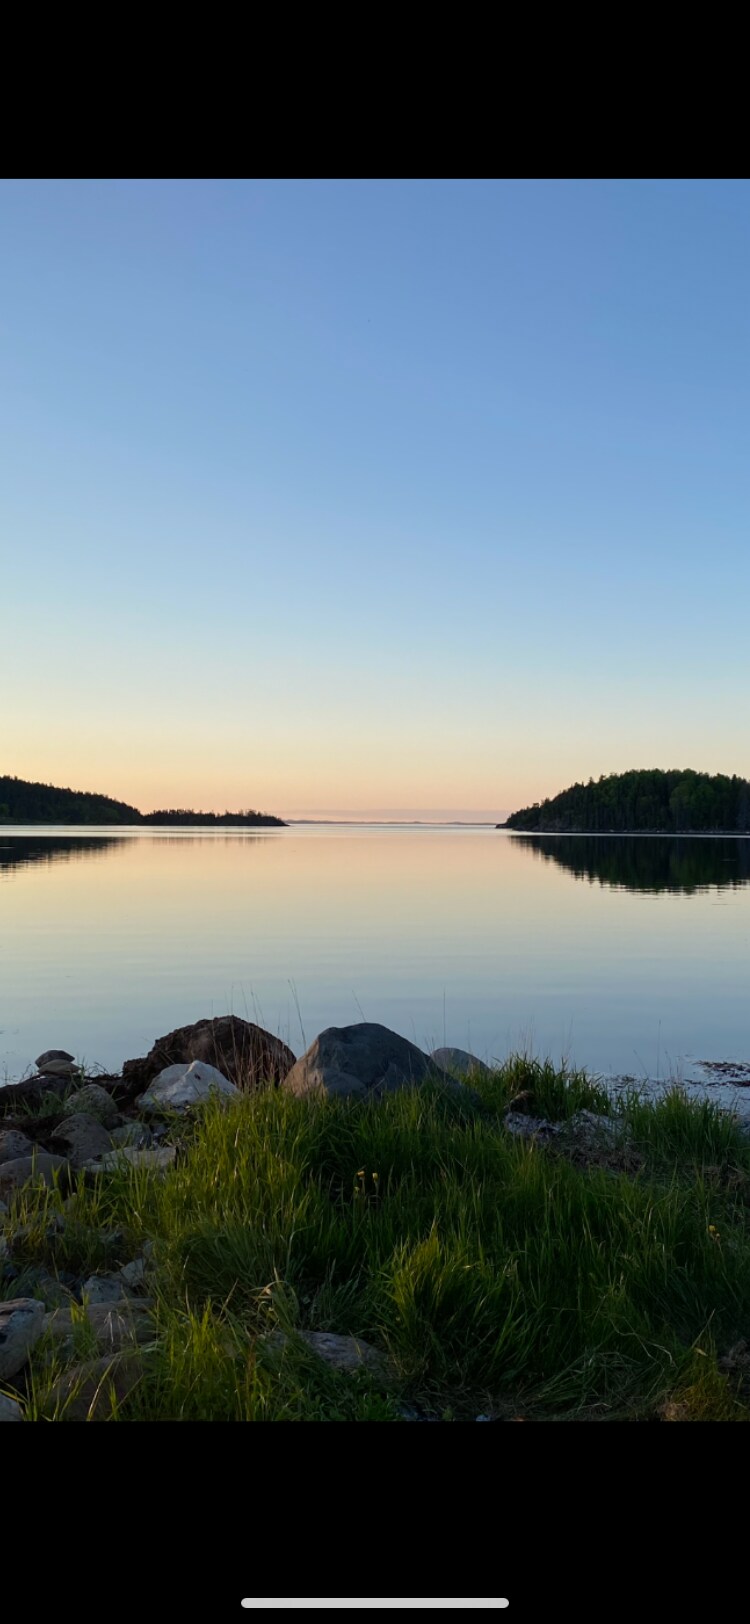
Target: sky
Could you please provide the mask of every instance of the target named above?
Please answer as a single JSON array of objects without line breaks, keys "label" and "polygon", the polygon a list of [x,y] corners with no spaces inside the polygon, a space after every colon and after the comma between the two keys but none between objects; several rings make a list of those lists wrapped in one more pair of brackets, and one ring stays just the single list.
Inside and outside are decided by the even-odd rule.
[{"label": "sky", "polygon": [[207,180],[2,181],[0,189],[0,772],[111,794],[142,808],[261,809],[288,815],[495,816],[600,773],[661,765],[750,774],[744,707],[748,681],[750,313],[750,182],[715,180]]}]

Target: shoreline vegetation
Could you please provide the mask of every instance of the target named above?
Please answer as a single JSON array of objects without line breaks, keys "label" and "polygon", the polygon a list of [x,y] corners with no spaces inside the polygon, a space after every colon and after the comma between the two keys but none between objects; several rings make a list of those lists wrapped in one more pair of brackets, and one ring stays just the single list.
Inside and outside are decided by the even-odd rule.
[{"label": "shoreline vegetation", "polygon": [[750,834],[750,783],[743,778],[721,774],[711,775],[689,769],[649,769],[601,776],[598,780],[575,784],[553,797],[516,811],[495,827],[524,832],[546,833],[633,834]]},{"label": "shoreline vegetation", "polygon": [[[328,1029],[299,1060],[268,1034],[231,1016],[174,1032],[115,1077],[86,1078],[64,1051],[47,1051],[39,1076],[0,1091],[0,1321],[0,1419],[32,1420],[731,1421],[750,1419],[750,1140],[730,1113],[673,1088],[656,1101],[632,1093],[614,1100],[588,1074],[518,1054],[489,1067],[456,1049],[419,1056],[417,1077],[396,1079],[408,1043],[381,1026]],[[377,1051],[377,1071],[390,1059],[382,1088],[342,1084]]]},{"label": "shoreline vegetation", "polygon": [[219,813],[197,812],[185,809],[164,809],[148,813],[105,795],[80,791],[27,781],[6,775],[0,777],[0,827],[7,824],[136,825],[197,826],[286,827],[284,820],[273,815],[252,810]]}]

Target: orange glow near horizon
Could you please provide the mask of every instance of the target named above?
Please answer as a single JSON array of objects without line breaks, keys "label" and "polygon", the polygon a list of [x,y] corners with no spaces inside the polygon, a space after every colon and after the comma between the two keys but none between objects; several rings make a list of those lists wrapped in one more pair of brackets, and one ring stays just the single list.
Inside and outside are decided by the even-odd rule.
[{"label": "orange glow near horizon", "polygon": [[24,779],[110,795],[145,812],[173,808],[212,812],[255,810],[284,817],[393,818],[447,817],[493,822],[511,811],[557,793],[574,782],[636,767],[690,766],[709,772],[747,772],[746,764],[717,735],[702,749],[688,730],[662,729],[653,713],[638,737],[629,737],[614,750],[603,727],[587,735],[568,721],[567,733],[555,732],[554,704],[551,715],[536,732],[524,731],[524,716],[504,721],[489,752],[484,738],[454,730],[441,739],[439,722],[433,717],[419,746],[405,736],[397,715],[392,730],[364,726],[352,733],[318,721],[315,731],[288,725],[269,741],[269,728],[242,733],[223,722],[210,727],[193,713],[151,722],[120,719],[119,726],[87,725],[79,712],[60,721],[49,743],[50,723],[27,729],[12,718],[4,724],[2,770]]}]

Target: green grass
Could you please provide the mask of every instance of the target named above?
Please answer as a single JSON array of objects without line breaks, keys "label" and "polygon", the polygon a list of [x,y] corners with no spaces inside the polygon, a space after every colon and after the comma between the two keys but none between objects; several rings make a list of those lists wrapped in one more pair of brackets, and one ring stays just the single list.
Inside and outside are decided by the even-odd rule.
[{"label": "green grass", "polygon": [[[396,1420],[405,1405],[434,1416],[462,1420],[484,1413],[544,1419],[747,1419],[750,1414],[743,1360],[724,1359],[750,1332],[750,1148],[729,1118],[674,1091],[655,1105],[628,1098],[614,1107],[586,1076],[518,1057],[477,1085],[483,1106],[464,1105],[429,1089],[393,1094],[378,1102],[306,1102],[272,1091],[206,1109],[188,1131],[182,1160],[165,1177],[122,1169],[78,1190],[59,1233],[48,1222],[62,1207],[58,1191],[24,1197],[13,1217],[30,1228],[13,1260],[82,1274],[134,1257],[147,1239],[153,1242],[154,1335],[144,1354],[144,1379],[114,1414],[125,1420]],[[531,1093],[537,1114],[563,1121],[580,1108],[618,1112],[627,1121],[638,1158],[634,1169],[578,1164],[505,1132],[500,1113],[518,1092]],[[334,1374],[294,1332],[317,1329],[357,1335],[390,1353],[395,1375],[385,1391],[371,1378]],[[29,1417],[49,1415],[49,1389],[60,1368],[36,1360]],[[271,1352],[264,1335],[279,1328],[288,1334],[283,1353]],[[1,1289],[5,1297],[19,1294],[16,1280]]]}]

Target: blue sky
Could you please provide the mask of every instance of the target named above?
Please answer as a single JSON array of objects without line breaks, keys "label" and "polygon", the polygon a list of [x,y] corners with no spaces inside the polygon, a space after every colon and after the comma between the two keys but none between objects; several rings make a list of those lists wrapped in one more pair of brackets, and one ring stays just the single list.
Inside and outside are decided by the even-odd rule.
[{"label": "blue sky", "polygon": [[141,805],[260,806],[276,811],[505,810],[599,772],[656,765],[750,772],[741,714],[747,670],[750,186],[715,181],[89,181],[0,183],[0,524],[3,705],[1,771],[108,791]]}]

